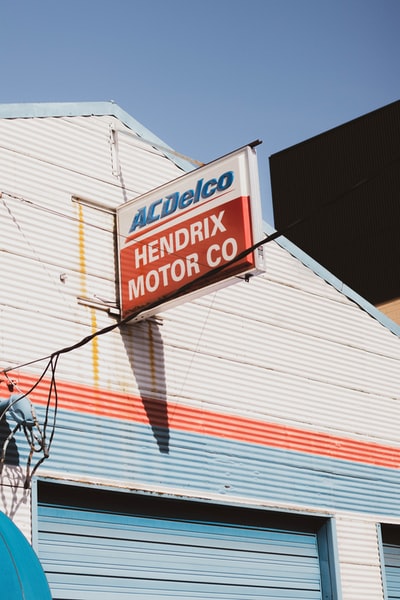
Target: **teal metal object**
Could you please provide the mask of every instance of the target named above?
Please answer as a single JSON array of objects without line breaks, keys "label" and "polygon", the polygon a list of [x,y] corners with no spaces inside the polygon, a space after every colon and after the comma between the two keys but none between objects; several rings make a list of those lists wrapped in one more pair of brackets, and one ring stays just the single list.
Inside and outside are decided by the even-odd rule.
[{"label": "teal metal object", "polygon": [[48,583],[44,572],[40,562],[33,549],[22,533],[6,515],[0,512],[0,554],[1,576],[1,598],[16,600],[51,600],[51,595]]},{"label": "teal metal object", "polygon": [[4,399],[0,398],[0,417],[4,413],[8,411],[13,420],[19,425],[24,425],[30,429],[33,427],[34,423],[31,404],[28,396],[21,394],[11,394],[8,399]]}]

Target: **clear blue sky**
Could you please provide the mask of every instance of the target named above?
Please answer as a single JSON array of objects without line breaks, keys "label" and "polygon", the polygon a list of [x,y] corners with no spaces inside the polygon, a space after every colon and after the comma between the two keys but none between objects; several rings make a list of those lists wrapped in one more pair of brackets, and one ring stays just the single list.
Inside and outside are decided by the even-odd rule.
[{"label": "clear blue sky", "polygon": [[0,103],[114,100],[123,109],[178,151],[205,163],[258,138],[264,141],[258,150],[264,219],[273,223],[270,196],[268,158],[271,154],[400,98],[400,0],[67,0],[2,0],[0,7],[1,30]]}]

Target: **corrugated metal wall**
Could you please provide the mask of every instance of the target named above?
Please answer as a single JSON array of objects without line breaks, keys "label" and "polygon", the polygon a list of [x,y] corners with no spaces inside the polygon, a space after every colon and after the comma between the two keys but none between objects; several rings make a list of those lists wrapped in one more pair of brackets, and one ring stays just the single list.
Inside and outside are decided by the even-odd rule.
[{"label": "corrugated metal wall", "polygon": [[[7,464],[3,469],[0,479],[0,510],[10,517],[13,521],[23,533],[29,541],[31,538],[31,495],[30,490],[24,489],[25,475],[25,470],[22,466],[18,466]],[[5,440],[2,434],[1,439]]]},{"label": "corrugated metal wall", "polygon": [[[0,120],[0,139],[8,141],[0,146],[1,176],[2,268],[5,282],[2,291],[3,347],[3,363],[22,363],[49,353],[110,322],[107,314],[97,313],[77,305],[77,296],[97,297],[116,302],[116,291],[114,244],[114,223],[112,214],[85,206],[73,198],[85,199],[110,208],[182,174],[181,170],[126,128],[127,133],[122,133],[117,153],[120,167],[115,171],[110,128],[125,129],[111,117],[60,118]],[[31,343],[27,347],[22,336],[15,336],[13,325],[16,321],[22,330],[31,332]],[[31,311],[40,312],[41,317],[32,322]],[[43,335],[46,331],[53,331],[53,336]]]},{"label": "corrugated metal wall", "polygon": [[383,589],[381,575],[380,555],[376,525],[373,520],[364,518],[356,515],[342,514],[337,519],[337,533],[343,597],[349,600],[365,598],[365,600],[376,600],[383,599]]},{"label": "corrugated metal wall", "polygon": [[[0,220],[1,224],[0,255],[2,277],[0,307],[0,368],[29,363],[69,345],[114,321],[106,312],[78,304],[78,297],[85,296],[93,300],[103,299],[114,304],[117,300],[114,247],[115,239],[113,210],[115,206],[145,191],[181,175],[182,171],[169,160],[113,117],[92,117],[26,119],[0,119]],[[111,356],[109,346],[104,350],[95,342],[70,361],[60,362],[60,377],[94,386],[120,387],[118,357],[122,351],[116,351],[115,361],[109,361],[116,345],[111,340]],[[30,537],[30,513],[29,496],[23,489],[27,448],[24,436],[18,437],[17,450],[11,443],[9,449],[14,458],[2,472],[2,509],[16,520],[26,535]],[[46,361],[27,366],[26,371],[36,380],[46,365]],[[9,393],[3,380],[0,396],[5,397]],[[10,375],[18,380],[19,369]]]},{"label": "corrugated metal wall", "polygon": [[[399,419],[400,347],[398,338],[274,242],[266,246],[266,274],[160,314],[158,319],[118,328],[61,357],[57,366],[58,412],[54,441],[49,458],[39,470],[41,475],[207,498],[228,498],[234,502],[309,511],[364,514],[366,543],[351,545],[351,521],[344,519],[338,537],[345,600],[372,598],[363,586],[353,590],[352,578],[364,577],[369,563],[370,589],[380,595],[381,583],[372,529],[380,518],[400,522],[398,493],[400,456]],[[117,321],[104,310],[82,304],[82,300],[116,303],[113,209],[120,203],[182,173],[177,167],[112,117],[73,117],[13,120],[0,119],[0,215],[2,231],[0,252],[3,280],[0,304],[0,367],[16,366],[10,374],[25,391],[39,378],[47,361],[33,362]],[[3,481],[17,504],[22,500],[23,471],[28,449],[23,435],[16,436],[17,457],[14,482]],[[41,422],[44,418],[50,373],[31,394]]]}]

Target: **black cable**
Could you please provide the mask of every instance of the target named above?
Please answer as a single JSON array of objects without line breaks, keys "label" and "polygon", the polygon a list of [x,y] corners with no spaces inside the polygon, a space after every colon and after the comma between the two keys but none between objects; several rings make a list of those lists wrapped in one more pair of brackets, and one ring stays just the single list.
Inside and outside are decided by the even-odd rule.
[{"label": "black cable", "polygon": [[19,365],[1,370],[5,374],[10,371],[39,362],[46,360],[50,361],[56,357],[75,350],[85,345],[97,337],[110,332],[136,318],[143,312],[151,310],[164,303],[177,299],[186,293],[198,288],[198,284],[205,280],[211,279],[220,272],[228,269],[237,262],[241,260],[253,252],[261,246],[271,242],[284,235],[296,227],[320,215],[325,208],[335,203],[340,201],[357,189],[365,185],[380,176],[382,172],[400,161],[400,157],[397,157],[389,162],[369,177],[359,181],[342,193],[329,199],[280,230],[269,235],[243,251],[229,261],[196,278],[175,291],[165,295],[156,301],[147,305],[145,309],[141,308],[115,323],[97,331],[83,338],[76,343],[58,350],[47,356]]},{"label": "black cable", "polygon": [[[41,438],[39,441],[39,448],[36,448],[34,442],[36,442],[32,433],[32,440],[30,444],[30,451],[27,462],[24,488],[28,489],[33,476],[42,463],[50,456],[50,448],[54,437],[56,426],[58,403],[58,395],[55,375],[58,359],[58,355],[49,361],[49,365],[51,365],[51,377],[47,400],[42,433],[38,425],[38,429],[41,434]],[[55,402],[53,420],[49,440],[48,444],[46,439],[51,401],[51,399],[54,393]],[[32,460],[34,452],[39,452],[42,451],[43,453],[42,457],[36,462],[35,466],[31,469]],[[28,442],[29,443],[28,435],[26,435]]]},{"label": "black cable", "polygon": [[[33,475],[42,462],[49,456],[49,451],[55,430],[58,398],[55,390],[55,410],[52,429],[49,443],[46,447],[46,432],[48,421],[48,416],[53,389],[56,390],[55,369],[58,358],[54,359],[51,357],[41,375],[27,392],[19,394],[14,403],[22,398],[27,397],[40,383],[51,366],[51,381],[47,401],[45,418],[43,428],[43,433],[32,408],[34,420],[34,426],[38,429],[39,435],[35,434],[33,430],[27,427],[23,424],[13,430],[10,435],[5,441],[2,448],[0,463],[0,473],[4,465],[6,449],[11,438],[15,434],[17,430],[22,428],[29,446],[29,453],[26,465],[26,473],[24,487],[28,488]],[[36,464],[31,472],[30,469],[33,453],[43,452],[43,456]],[[10,407],[8,407],[0,416],[0,421],[5,414]],[[5,372],[6,377],[14,387],[14,384]]]},{"label": "black cable", "polygon": [[[307,221],[319,216],[326,207],[340,201],[357,189],[379,177],[382,173],[382,168],[368,178],[361,180],[341,194],[330,199],[313,209],[284,228],[269,235],[243,251],[229,261],[219,266],[189,282],[176,291],[165,295],[160,299],[147,305],[145,309],[141,308],[115,323],[86,336],[76,343],[61,349],[45,357],[2,370],[8,379],[7,372],[46,360],[47,364],[39,378],[23,396],[30,394],[40,383],[51,366],[51,379],[46,406],[45,417],[39,448],[35,448],[33,435],[30,445],[30,451],[27,463],[26,477],[24,487],[28,488],[33,475],[49,454],[50,447],[55,433],[58,404],[58,395],[55,376],[58,361],[60,356],[75,350],[85,345],[94,339],[124,325],[139,316],[142,312],[151,310],[162,304],[176,299],[198,288],[199,283],[213,278],[219,273],[229,268],[250,254],[256,251],[259,247],[275,240]],[[54,417],[48,445],[46,446],[46,438],[51,400],[53,393],[55,400]],[[43,451],[43,455],[30,472],[31,459],[35,451]],[[386,164],[384,168],[388,168],[400,160],[397,156],[393,161]],[[2,457],[0,468],[2,468],[4,457]]]}]

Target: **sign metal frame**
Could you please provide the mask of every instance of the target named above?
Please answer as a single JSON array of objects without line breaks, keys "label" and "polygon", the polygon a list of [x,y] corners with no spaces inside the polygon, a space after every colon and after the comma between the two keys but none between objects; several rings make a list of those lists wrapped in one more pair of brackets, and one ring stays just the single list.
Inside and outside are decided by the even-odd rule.
[{"label": "sign metal frame", "polygon": [[116,211],[117,223],[119,285],[122,319],[131,316],[137,319],[146,318],[160,311],[233,283],[239,278],[247,278],[265,271],[262,246],[246,255],[245,251],[263,239],[261,205],[256,152],[253,146],[249,145],[207,164],[119,206]]}]

